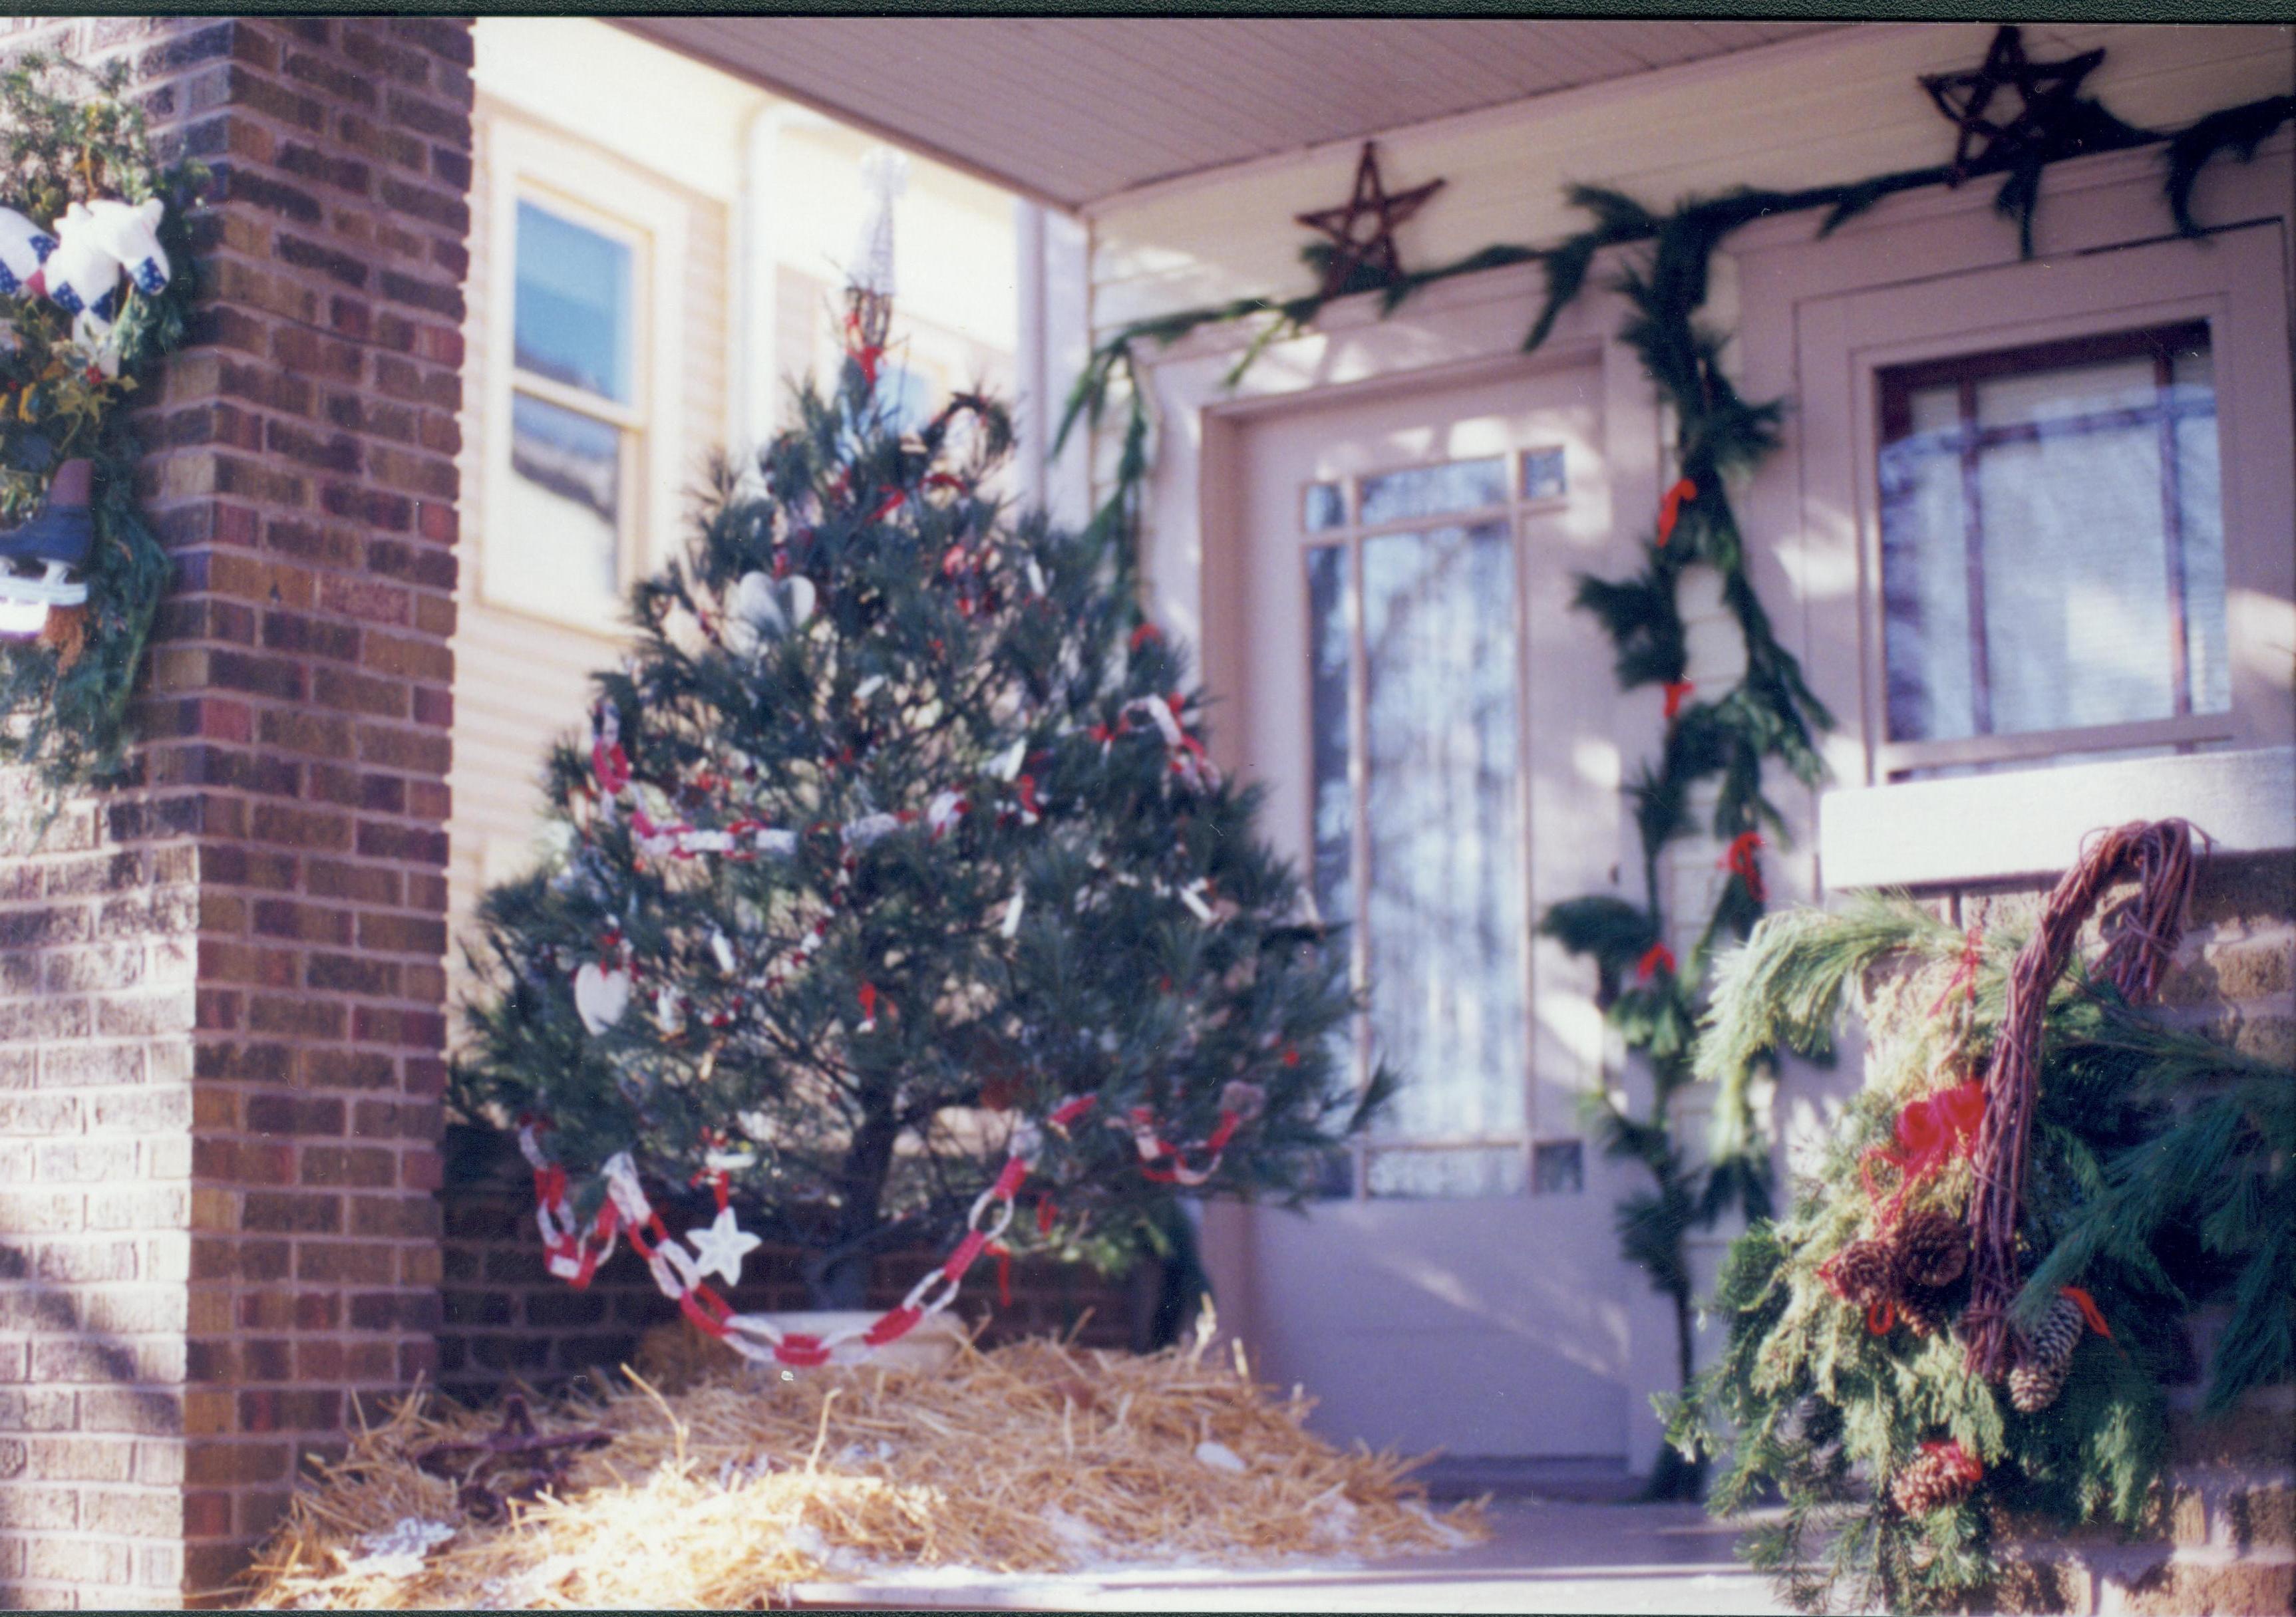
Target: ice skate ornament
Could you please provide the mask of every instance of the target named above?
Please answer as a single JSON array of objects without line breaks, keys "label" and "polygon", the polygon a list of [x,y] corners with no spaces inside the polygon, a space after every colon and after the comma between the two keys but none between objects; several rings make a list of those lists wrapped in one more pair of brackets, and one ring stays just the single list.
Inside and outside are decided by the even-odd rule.
[{"label": "ice skate ornament", "polygon": [[86,232],[94,245],[119,264],[137,291],[151,297],[164,289],[171,278],[171,266],[156,234],[164,213],[164,204],[155,197],[137,205],[102,199],[71,206],[67,214],[66,226],[79,215],[86,218],[73,228]]},{"label": "ice skate ornament", "polygon": [[54,234],[13,209],[0,208],[0,295],[15,295],[21,292],[40,296],[43,287],[35,283],[46,262],[59,244]]},{"label": "ice skate ornament", "polygon": [[37,637],[46,625],[53,608],[79,608],[88,595],[85,568],[94,541],[90,510],[93,462],[77,458],[58,467],[41,512],[21,526],[0,535],[0,638]]},{"label": "ice skate ornament", "polygon": [[108,333],[125,301],[121,289],[123,265],[102,242],[103,233],[85,204],[74,203],[56,224],[58,244],[27,288],[43,292],[49,300],[73,315],[87,315],[98,337]]}]

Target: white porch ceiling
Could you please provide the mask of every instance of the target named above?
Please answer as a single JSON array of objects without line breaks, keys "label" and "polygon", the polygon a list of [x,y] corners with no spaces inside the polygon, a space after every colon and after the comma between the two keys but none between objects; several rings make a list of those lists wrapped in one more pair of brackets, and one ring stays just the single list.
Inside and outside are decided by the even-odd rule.
[{"label": "white porch ceiling", "polygon": [[668,16],[619,18],[622,27],[993,183],[1071,211],[1152,183],[1750,48],[1841,24],[1799,21],[1302,18]]}]

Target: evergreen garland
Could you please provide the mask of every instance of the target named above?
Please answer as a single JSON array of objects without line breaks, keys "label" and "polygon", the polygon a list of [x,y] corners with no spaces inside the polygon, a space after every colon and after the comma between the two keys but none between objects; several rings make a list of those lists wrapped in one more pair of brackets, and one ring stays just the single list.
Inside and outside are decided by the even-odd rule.
[{"label": "evergreen garland", "polygon": [[160,238],[173,266],[172,279],[156,296],[128,289],[104,353],[93,353],[72,340],[72,317],[53,302],[23,291],[0,297],[0,319],[13,339],[0,351],[0,522],[20,523],[40,510],[53,469],[70,457],[93,461],[94,548],[88,559],[86,617],[78,634],[59,643],[0,640],[0,761],[28,765],[39,798],[29,823],[11,829],[37,837],[70,790],[118,777],[129,736],[128,701],[169,573],[168,560],[135,502],[135,469],[141,452],[126,407],[163,356],[182,345],[196,284],[184,213],[206,176],[197,162],[164,163],[153,151],[142,108],[127,98],[128,68],[117,61],[96,71],[49,54],[28,53],[0,72],[0,202],[45,225],[74,202],[108,197],[133,203],[156,197],[166,205]]},{"label": "evergreen garland", "polygon": [[[2251,1388],[2296,1374],[2289,1319],[2291,1226],[2296,1226],[2296,1105],[2284,1071],[2140,1017],[2077,962],[2050,992],[2021,1242],[2037,1258],[2013,1311],[2037,1373],[2013,1378],[2010,1398],[1970,1373],[1953,1335],[1897,1328],[1849,1284],[1857,1251],[1873,1243],[1872,1154],[1892,1146],[1903,1107],[1982,1062],[2003,1022],[2013,935],[1973,949],[1967,937],[1905,901],[1867,898],[1838,915],[1798,911],[1765,919],[1744,947],[1720,960],[1696,1071],[1715,1080],[1750,1053],[1781,1046],[1824,1057],[1838,1017],[1855,1002],[1873,1033],[1866,1076],[1784,1216],[1758,1221],[1731,1247],[1713,1303],[1730,1332],[1721,1358],[1670,1410],[1669,1438],[1691,1451],[1729,1455],[1711,1503],[1730,1515],[1779,1489],[1785,1517],[1753,1535],[1752,1555],[1802,1606],[1939,1610],[1967,1604],[1995,1580],[2002,1533],[2018,1517],[2135,1529],[2154,1523],[2168,1450],[2163,1379],[2190,1360],[2184,1323],[2202,1301],[2231,1302],[2205,1408],[2221,1411]],[[1972,1180],[1964,1158],[1918,1181],[1905,1223],[1965,1204]],[[2065,1336],[2080,1298],[2110,1327]],[[1965,1488],[1939,1453],[1956,1443],[1976,1472]],[[1948,1309],[1967,1294],[1964,1274],[1939,1294]]]},{"label": "evergreen garland", "polygon": [[[1811,786],[1824,774],[1815,738],[1832,720],[1774,633],[1746,572],[1746,546],[1727,493],[1775,446],[1784,402],[1745,400],[1720,363],[1726,337],[1701,322],[1713,252],[1737,229],[1766,217],[1823,208],[1821,238],[1894,194],[1967,178],[1946,163],[1792,191],[1739,189],[1660,213],[1611,188],[1575,185],[1566,195],[1595,219],[1589,228],[1548,247],[1497,242],[1447,265],[1386,278],[1360,272],[1332,297],[1377,291],[1382,319],[1428,285],[1525,262],[1541,265],[1546,294],[1522,347],[1536,350],[1587,283],[1601,254],[1645,248],[1643,261],[1623,265],[1615,283],[1633,311],[1622,331],[1674,416],[1677,482],[1637,573],[1619,581],[1581,576],[1575,598],[1611,638],[1621,687],[1664,687],[1670,717],[1660,755],[1628,788],[1641,848],[1644,903],[1599,894],[1552,905],[1539,928],[1595,964],[1605,1013],[1653,1075],[1647,1108],[1636,1116],[1605,1091],[1591,1098],[1605,1153],[1641,1164],[1652,1181],[1618,1209],[1622,1252],[1674,1305],[1681,1377],[1691,1376],[1691,1294],[1685,1237],[1734,1207],[1757,1219],[1770,1208],[1767,1155],[1754,1129],[1753,1087],[1773,1061],[1768,1043],[1732,1045],[1732,1059],[1701,1064],[1718,1087],[1703,1164],[1695,1163],[1674,1131],[1674,1099],[1686,1084],[1706,976],[1717,945],[1744,938],[1765,911],[1758,854],[1763,827],[1782,836],[1784,819],[1762,790],[1767,762]],[[1258,321],[1262,325],[1225,380],[1234,387],[1269,344],[1307,328],[1331,298],[1315,291],[1294,298],[1249,298],[1152,317],[1121,327],[1095,347],[1069,397],[1054,452],[1079,421],[1098,429],[1120,382],[1126,419],[1110,491],[1092,519],[1134,573],[1152,428],[1136,356],[1143,343],[1166,347],[1201,327]],[[2176,133],[2137,128],[2087,96],[2076,98],[2051,141],[2023,143],[1986,171],[2004,175],[1994,206],[2018,225],[2021,254],[2030,258],[2043,168],[2067,157],[2164,141],[2164,192],[2179,232],[2200,235],[2189,202],[2200,172],[2224,152],[2245,159],[2296,112],[2296,96],[2276,96],[2219,110]],[[1693,790],[1710,780],[1718,785],[1710,831],[1732,847],[1727,877],[1686,960],[1669,950],[1659,875],[1665,847],[1694,833]],[[1691,565],[1711,567],[1742,639],[1747,666],[1734,687],[1708,700],[1686,700],[1687,634],[1677,592]],[[1701,1474],[1677,1466],[1669,1449],[1651,1483],[1657,1498],[1694,1495]],[[1331,248],[1319,241],[1302,249],[1303,262],[1319,276]]]}]

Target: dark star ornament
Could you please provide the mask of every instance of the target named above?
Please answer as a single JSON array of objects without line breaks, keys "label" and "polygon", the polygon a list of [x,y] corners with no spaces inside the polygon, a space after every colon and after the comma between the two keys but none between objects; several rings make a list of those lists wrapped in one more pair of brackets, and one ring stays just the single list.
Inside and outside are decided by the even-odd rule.
[{"label": "dark star ornament", "polygon": [[[1331,237],[1332,246],[1314,245],[1308,251],[1322,259],[1322,280],[1318,294],[1322,299],[1393,285],[1402,275],[1393,236],[1394,228],[1414,215],[1447,182],[1440,177],[1401,193],[1386,193],[1378,168],[1374,142],[1366,142],[1363,146],[1350,198],[1343,206],[1294,216],[1297,223]],[[1368,220],[1371,233],[1364,236],[1358,228]]]},{"label": "dark star ornament", "polygon": [[[2152,137],[2124,122],[2079,90],[2082,82],[2104,59],[2103,47],[2059,61],[2036,62],[2027,58],[2018,26],[2004,24],[1997,29],[1982,65],[1972,71],[1922,76],[1919,81],[1939,110],[1958,130],[1954,159],[1944,174],[1947,184],[1956,185],[1977,174],[2007,172],[1995,208],[2019,223],[2021,254],[2032,256],[2031,233],[2043,167],[2058,159],[2140,143]],[[2005,117],[2005,91],[2014,91],[2019,104],[2013,115]]]}]

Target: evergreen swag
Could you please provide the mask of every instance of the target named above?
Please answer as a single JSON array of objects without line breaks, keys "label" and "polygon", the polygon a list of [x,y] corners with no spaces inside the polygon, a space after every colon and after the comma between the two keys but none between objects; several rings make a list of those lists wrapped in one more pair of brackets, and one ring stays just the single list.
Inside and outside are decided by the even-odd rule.
[{"label": "evergreen swag", "polygon": [[70,203],[104,197],[133,203],[157,197],[166,205],[159,235],[174,273],[156,297],[124,282],[126,303],[102,352],[73,342],[71,316],[52,301],[20,290],[0,298],[0,521],[13,527],[38,511],[55,467],[75,456],[94,461],[93,549],[86,613],[57,614],[65,632],[38,641],[0,641],[0,761],[27,764],[45,799],[22,832],[37,833],[68,790],[116,775],[128,736],[127,703],[169,572],[167,557],[135,504],[135,469],[140,450],[124,407],[163,356],[181,345],[196,283],[183,215],[206,175],[197,162],[166,163],[152,151],[141,107],[127,99],[127,66],[115,61],[97,71],[37,52],[17,58],[0,76],[0,202],[43,225],[63,216]]},{"label": "evergreen swag", "polygon": [[[1003,509],[986,482],[1010,452],[1004,412],[969,395],[909,435],[875,387],[880,339],[855,338],[833,398],[800,393],[801,421],[761,453],[762,494],[724,479],[687,558],[634,591],[636,649],[622,671],[599,676],[592,740],[556,750],[545,786],[558,854],[529,877],[492,889],[480,907],[498,994],[471,1008],[473,1043],[455,1074],[462,1110],[546,1120],[548,1155],[574,1176],[574,1213],[586,1226],[605,1193],[599,1171],[619,1151],[672,1193],[706,1169],[731,1164],[734,1205],[758,1232],[803,1247],[817,1307],[857,1307],[875,1254],[956,1234],[1018,1130],[1035,1129],[1070,1094],[1096,1098],[1090,1116],[1043,1136],[1008,1241],[1113,1262],[1181,1235],[1175,1187],[1299,1201],[1386,1090],[1357,1096],[1329,1037],[1351,1013],[1343,959],[1296,916],[1297,881],[1253,832],[1258,793],[1221,780],[1201,752],[1202,697],[1187,688],[1185,657],[1136,608],[1123,551]],[[1152,1156],[1138,1128],[1179,1151]]]},{"label": "evergreen swag", "polygon": [[[1607,1153],[1643,1165],[1652,1188],[1628,1196],[1617,1212],[1622,1252],[1674,1305],[1679,1376],[1691,1379],[1693,1306],[1685,1237],[1735,1207],[1758,1219],[1770,1209],[1767,1153],[1754,1127],[1753,1086],[1773,1060],[1759,1046],[1708,1071],[1718,1085],[1710,1136],[1701,1164],[1674,1131],[1674,1100],[1691,1079],[1695,1028],[1714,948],[1744,937],[1763,912],[1762,829],[1783,833],[1783,820],[1762,789],[1765,766],[1774,761],[1807,785],[1823,773],[1814,736],[1832,721],[1772,631],[1746,573],[1746,547],[1727,493],[1775,446],[1784,403],[1743,399],[1720,363],[1726,337],[1701,322],[1712,254],[1735,230],[1763,217],[1823,208],[1822,236],[1898,192],[1998,172],[1996,208],[2015,223],[2027,257],[2046,165],[2091,151],[2164,142],[2163,192],[2181,233],[2203,234],[2189,207],[2201,170],[2226,151],[2245,159],[2296,112],[2295,94],[2222,109],[2175,133],[2131,127],[2089,97],[2074,98],[2049,135],[1962,170],[1943,163],[1792,192],[1741,189],[1660,213],[1614,190],[1578,184],[1567,194],[1595,223],[1552,247],[1495,243],[1446,265],[1382,278],[1363,266],[1339,289],[1279,300],[1256,297],[1159,316],[1122,327],[1096,347],[1069,401],[1055,447],[1080,421],[1098,428],[1120,388],[1125,413],[1111,485],[1092,523],[1128,549],[1136,544],[1152,429],[1136,355],[1141,343],[1167,346],[1201,327],[1250,321],[1264,323],[1226,379],[1236,383],[1271,341],[1301,331],[1332,298],[1376,291],[1385,316],[1427,285],[1525,262],[1542,266],[1546,295],[1522,347],[1538,349],[1606,251],[1644,255],[1620,264],[1615,283],[1633,311],[1622,331],[1673,414],[1678,480],[1669,491],[1639,572],[1621,581],[1581,577],[1576,599],[1611,639],[1621,686],[1662,688],[1669,723],[1660,755],[1628,788],[1641,846],[1645,902],[1592,894],[1550,906],[1540,929],[1595,962],[1606,1015],[1652,1071],[1652,1091],[1639,1115],[1606,1092],[1590,1098]],[[1733,689],[1693,700],[1677,586],[1691,566],[1712,568],[1743,640],[1746,669]],[[1667,846],[1705,829],[1728,847],[1727,875],[1686,959],[1673,956],[1658,873]],[[1666,1450],[1651,1481],[1653,1497],[1694,1497],[1703,1472]],[[1695,822],[1692,794],[1710,780],[1718,788],[1707,826]],[[1301,250],[1320,283],[1332,248],[1317,241]]]},{"label": "evergreen swag", "polygon": [[[2249,1389],[2296,1374],[2289,1297],[2296,1291],[2296,1102],[2285,1071],[2140,1016],[2079,959],[2048,988],[2018,1243],[2029,1266],[2010,1319],[2025,1345],[2021,1367],[2001,1389],[1971,1373],[1960,1336],[1887,1308],[1890,1280],[1862,1264],[1894,1196],[1901,1233],[1935,1217],[1960,1230],[1975,1179],[1969,1156],[1948,1150],[1927,1174],[1904,1174],[1906,1107],[1933,1106],[1985,1063],[2004,1022],[2016,935],[1976,941],[1904,900],[1868,898],[1835,915],[1801,910],[1766,918],[1743,948],[1721,959],[1696,1073],[1715,1081],[1776,1046],[1825,1058],[1844,1008],[1859,1010],[1869,1030],[1866,1076],[1784,1217],[1757,1221],[1730,1249],[1712,1305],[1729,1327],[1724,1354],[1670,1410],[1669,1438],[1690,1450],[1728,1455],[1710,1504],[1728,1515],[1781,1490],[1786,1516],[1753,1535],[1752,1556],[1804,1609],[1963,1610],[1995,1580],[2004,1528],[2016,1516],[2133,1528],[2154,1523],[2168,1448],[2162,1383],[2190,1370],[2185,1327],[2196,1304],[2229,1303],[2203,1412],[2222,1413]],[[1970,1281],[1951,1265],[1952,1279],[1929,1294],[1941,1314],[1962,1308]]]}]

